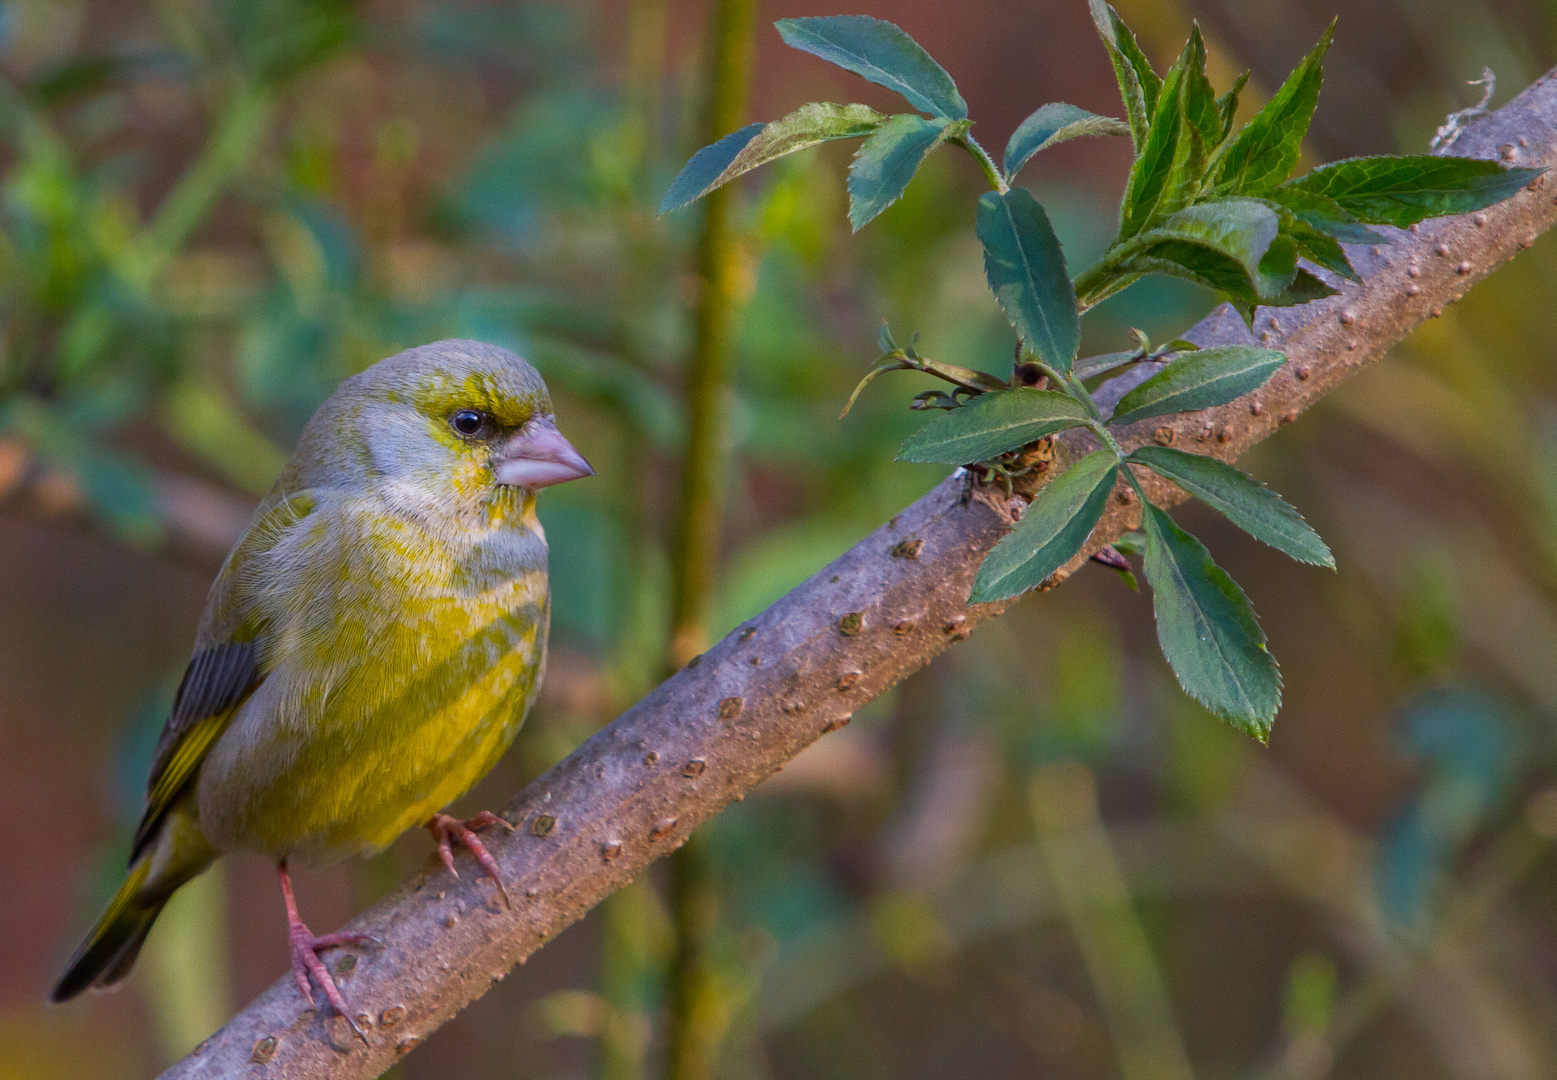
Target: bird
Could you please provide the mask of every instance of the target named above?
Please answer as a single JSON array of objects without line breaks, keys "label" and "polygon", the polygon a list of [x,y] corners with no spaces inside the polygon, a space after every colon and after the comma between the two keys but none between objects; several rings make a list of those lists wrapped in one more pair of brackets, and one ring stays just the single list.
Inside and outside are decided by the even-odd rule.
[{"label": "bird", "polygon": [[547,544],[534,507],[539,489],[593,475],[593,469],[558,429],[547,389],[537,370],[509,349],[470,340],[445,340],[403,351],[343,380],[305,426],[296,449],[223,564],[208,594],[192,654],[154,754],[145,809],[133,839],[128,875],[49,996],[61,1003],[88,989],[110,989],[127,976],[155,919],[174,892],[227,852],[247,849],[275,861],[286,912],[292,971],[301,994],[312,1004],[311,977],[332,1006],[362,1035],[319,951],[373,941],[363,934],[313,934],[298,914],[289,866],[323,867],[382,850],[409,828],[426,825],[449,872],[454,873],[453,845],[467,847],[507,901],[497,865],[477,832],[509,823],[487,811],[465,822],[443,812],[490,770],[512,742],[537,695],[545,663],[550,610]]}]

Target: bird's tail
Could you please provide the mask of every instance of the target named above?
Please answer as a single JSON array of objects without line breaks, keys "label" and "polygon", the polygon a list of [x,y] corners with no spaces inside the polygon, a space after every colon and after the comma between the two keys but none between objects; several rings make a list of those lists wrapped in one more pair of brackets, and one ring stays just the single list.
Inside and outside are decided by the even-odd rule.
[{"label": "bird's tail", "polygon": [[132,862],[129,873],[86,939],[81,943],[49,998],[56,1003],[67,1001],[89,988],[109,989],[128,975],[156,918],[178,888],[209,867],[215,856],[195,822],[175,809],[162,828],[158,840]]}]

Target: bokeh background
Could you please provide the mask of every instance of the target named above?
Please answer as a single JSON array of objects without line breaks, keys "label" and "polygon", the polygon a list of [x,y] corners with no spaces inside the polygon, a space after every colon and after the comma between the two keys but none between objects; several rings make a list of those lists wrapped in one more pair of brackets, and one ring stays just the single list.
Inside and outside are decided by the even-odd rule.
[{"label": "bokeh background", "polygon": [[[286,969],[284,918],[271,867],[258,857],[231,857],[177,897],[124,990],[52,1009],[41,1003],[62,963],[119,878],[149,759],[214,569],[314,408],[339,378],[404,347],[451,335],[492,339],[525,353],[550,381],[564,428],[600,471],[541,500],[553,551],[554,645],[545,694],[513,752],[463,807],[495,806],[650,688],[663,668],[683,372],[698,289],[689,256],[697,212],[656,219],[657,201],[696,141],[708,9],[678,0],[439,3],[421,0],[10,0],[0,7],[0,887],[0,1078],[148,1077],[178,1058]],[[1022,604],[861,713],[704,830],[721,902],[713,954],[721,1076],[765,1078],[1557,1078],[1557,321],[1557,241],[1547,238],[1246,461],[1317,523],[1341,563],[1336,575],[1289,563],[1203,510],[1180,513],[1253,597],[1285,674],[1287,698],[1268,749],[1228,729],[1181,696],[1157,651],[1148,603],[1101,566]],[[871,361],[880,320],[934,358],[1008,373],[1012,339],[985,286],[972,224],[978,169],[951,149],[934,157],[899,205],[851,237],[841,184],[850,149],[836,145],[788,159],[743,187],[736,215],[743,259],[729,508],[714,631],[755,613],[938,481],[940,470],[891,462],[921,376],[884,377],[842,423],[838,408]],[[1483,65],[1496,71],[1499,104],[1554,63],[1557,9],[1550,0],[1122,0],[1119,6],[1161,68],[1200,19],[1219,88],[1252,67],[1244,111],[1272,91],[1335,13],[1342,20],[1306,153],[1313,163],[1358,153],[1420,152],[1446,112],[1474,103]],[[670,925],[660,867],[586,917],[395,1068],[401,1078],[629,1078],[661,1075]],[[876,0],[869,13],[901,23],[954,74],[990,147],[1047,100],[1119,115],[1112,77],[1081,0]],[[1124,143],[1089,140],[1046,152],[1024,175],[1054,217],[1073,267],[1104,245],[1129,157]],[[780,45],[771,20],[829,9],[761,4],[752,115],[769,120],[810,99],[895,104],[888,93]],[[299,878],[303,916],[324,933],[423,865],[432,845],[418,832],[374,860]],[[1132,325],[1166,341],[1211,306],[1190,286],[1145,284],[1087,319],[1085,351],[1121,348]]]}]

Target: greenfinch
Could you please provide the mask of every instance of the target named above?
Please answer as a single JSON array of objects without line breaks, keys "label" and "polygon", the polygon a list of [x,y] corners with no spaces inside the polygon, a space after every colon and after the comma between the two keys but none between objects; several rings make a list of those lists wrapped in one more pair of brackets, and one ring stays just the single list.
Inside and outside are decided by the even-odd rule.
[{"label": "greenfinch", "polygon": [[297,914],[288,865],[322,866],[382,850],[414,824],[431,828],[445,865],[454,872],[452,843],[468,847],[502,891],[497,867],[475,830],[502,820],[488,813],[464,823],[441,812],[490,770],[512,741],[537,695],[545,660],[550,604],[546,541],[534,509],[537,490],[594,473],[557,427],[546,387],[533,367],[506,348],[454,339],[404,351],[344,380],[310,420],[293,455],[221,569],[209,593],[193,653],[153,758],[144,813],[134,838],[128,876],[51,994],[55,1002],[123,980],[170,895],[228,850],[251,850],[275,859],[287,913],[293,973],[311,1004],[310,975],[340,1014],[352,1018],[318,951],[363,940],[359,935],[313,935]]}]

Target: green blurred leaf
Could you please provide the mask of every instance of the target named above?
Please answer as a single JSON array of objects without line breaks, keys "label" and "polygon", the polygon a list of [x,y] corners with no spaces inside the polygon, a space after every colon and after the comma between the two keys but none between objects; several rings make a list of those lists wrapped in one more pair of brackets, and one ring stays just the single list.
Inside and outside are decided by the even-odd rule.
[{"label": "green blurred leaf", "polygon": [[1352,158],[1328,164],[1284,185],[1281,191],[1299,191],[1326,196],[1351,215],[1364,222],[1405,227],[1430,217],[1466,213],[1496,204],[1507,199],[1545,170],[1528,168],[1506,168],[1496,161],[1429,155]]},{"label": "green blurred leaf", "polygon": [[1218,716],[1261,741],[1267,741],[1281,698],[1281,677],[1245,592],[1213,561],[1205,547],[1156,506],[1145,503],[1143,521],[1147,541],[1144,570],[1152,589],[1159,643],[1183,690]]},{"label": "green blurred leaf", "polygon": [[927,155],[943,141],[965,129],[965,124],[940,118],[927,120],[916,114],[898,114],[880,124],[859,148],[850,167],[847,184],[850,200],[849,216],[852,229],[857,231],[898,199]]},{"label": "green blurred leaf", "polygon": [[[780,119],[764,125],[751,125],[736,133],[740,135],[755,126],[761,128],[755,135],[740,142],[733,157],[712,179],[707,179],[708,170],[727,152],[728,146],[701,162],[702,152],[694,156],[672,184],[659,209],[662,214],[691,202],[746,172],[784,156],[826,141],[868,135],[887,117],[866,106],[857,104],[810,103]],[[728,136],[706,149],[712,150],[728,141],[736,146],[734,136]],[[688,194],[694,184],[706,179],[706,185]]]},{"label": "green blurred leaf", "polygon": [[1212,189],[1219,194],[1262,194],[1278,186],[1290,176],[1300,157],[1302,140],[1306,134],[1320,91],[1324,58],[1332,41],[1335,25],[1334,21],[1273,97],[1218,155],[1211,177]]},{"label": "green blurred leaf", "polygon": [[1301,562],[1335,569],[1334,556],[1319,536],[1304,520],[1297,510],[1269,488],[1231,465],[1212,457],[1192,454],[1167,447],[1150,445],[1137,448],[1125,460],[1145,465],[1211,506],[1256,538]]},{"label": "green blurred leaf", "polygon": [[1042,206],[1024,189],[1014,188],[1003,194],[988,191],[980,197],[975,230],[983,246],[986,276],[998,302],[1024,347],[1057,369],[1068,372],[1079,348],[1079,323],[1074,289],[1067,273],[1063,252]]},{"label": "green blurred leaf", "polygon": [[1062,102],[1043,105],[1027,117],[1009,139],[1003,157],[1003,168],[1008,180],[1016,175],[1035,154],[1051,146],[1079,137],[1131,134],[1128,124],[1111,117],[1101,116]]},{"label": "green blurred leaf", "polygon": [[746,126],[723,137],[695,153],[674,180],[660,204],[659,213],[664,214],[688,204],[722,183],[721,177],[730,169],[743,150],[761,134],[768,125],[758,122]]},{"label": "green blurred leaf", "polygon": [[1136,38],[1112,6],[1101,0],[1088,0],[1092,17],[1107,50],[1119,84],[1133,141],[1138,153],[1147,140],[1162,83],[1137,43]]},{"label": "green blurred leaf", "polygon": [[1119,459],[1108,449],[1089,454],[1043,488],[1013,530],[993,548],[980,567],[968,602],[981,603],[1012,597],[1041,584],[1081,549],[1102,515],[1118,474]]},{"label": "green blurred leaf", "polygon": [[967,106],[948,73],[909,35],[892,23],[862,15],[780,19],[774,24],[787,45],[821,58],[903,95],[915,108],[956,121],[968,117]]},{"label": "green blurred leaf", "polygon": [[1236,345],[1207,348],[1180,357],[1122,398],[1115,409],[1109,424],[1123,424],[1154,416],[1214,407],[1231,401],[1264,385],[1287,359],[1280,351],[1252,346]]},{"label": "green blurred leaf", "polygon": [[1054,391],[1022,387],[1015,390],[985,394],[964,407],[950,411],[928,422],[904,442],[896,457],[900,461],[963,464],[988,460],[1055,432],[1084,424],[1088,416],[1082,404],[1068,395]]}]

